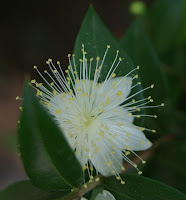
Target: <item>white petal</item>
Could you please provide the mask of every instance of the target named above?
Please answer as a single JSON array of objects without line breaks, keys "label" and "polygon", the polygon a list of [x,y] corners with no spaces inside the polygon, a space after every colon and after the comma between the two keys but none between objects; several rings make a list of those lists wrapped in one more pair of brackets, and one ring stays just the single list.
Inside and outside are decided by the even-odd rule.
[{"label": "white petal", "polygon": [[[114,100],[115,104],[121,102],[121,99],[126,99],[126,98],[129,94],[131,90],[132,80],[132,78],[130,77],[115,77],[117,78],[113,78],[108,81],[107,81],[102,90],[102,92],[104,95],[108,93],[108,95],[111,99],[111,102],[113,102]],[[116,98],[118,99],[116,102]],[[102,84],[104,84],[103,82]]]},{"label": "white petal", "polygon": [[[122,169],[121,170],[122,165],[123,157],[122,159],[122,154],[121,150],[116,150],[112,148],[115,145],[107,140],[109,139],[105,137],[104,139],[100,139],[100,141],[95,144],[97,145],[94,150],[95,151],[90,153],[93,155],[90,158],[92,163],[98,172],[105,176],[113,175],[113,172],[111,171],[115,171],[117,173],[121,173]],[[98,149],[100,150],[95,153],[94,152]],[[107,134],[109,133],[105,133],[105,135]],[[111,153],[114,152],[114,154]]]},{"label": "white petal", "polygon": [[129,150],[138,151],[145,150],[151,147],[152,145],[152,143],[148,140],[143,132],[139,130],[139,128],[132,124],[124,124],[123,126],[116,128],[118,141],[120,141],[120,145],[122,145],[124,147],[128,147],[131,149]]},{"label": "white petal", "polygon": [[95,198],[95,200],[116,200],[114,196],[108,191],[107,190],[103,190],[101,194],[100,192]]}]

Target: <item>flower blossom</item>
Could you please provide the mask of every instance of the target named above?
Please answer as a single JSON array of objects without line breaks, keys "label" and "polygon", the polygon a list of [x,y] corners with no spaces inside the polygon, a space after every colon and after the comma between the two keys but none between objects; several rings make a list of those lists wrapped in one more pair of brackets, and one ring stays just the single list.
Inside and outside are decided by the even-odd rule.
[{"label": "flower blossom", "polygon": [[[138,170],[138,174],[142,173],[138,168],[136,164],[127,156],[132,153],[140,158],[142,163],[146,163],[134,152],[148,149],[152,145],[143,132],[145,130],[156,132],[146,128],[137,126],[133,124],[135,117],[147,116],[157,118],[153,115],[136,115],[135,113],[146,107],[155,107],[157,106],[145,106],[153,100],[149,97],[136,101],[134,97],[145,90],[155,87],[152,85],[133,94],[130,94],[132,90],[140,84],[140,81],[133,85],[134,80],[139,77],[133,74],[139,67],[137,67],[123,76],[117,77],[115,72],[122,60],[119,56],[119,51],[116,52],[115,58],[103,82],[99,82],[99,78],[109,49],[111,45],[107,45],[107,48],[102,59],[96,57],[96,65],[92,66],[93,57],[88,61],[83,44],[82,57],[78,66],[75,60],[75,55],[68,55],[69,61],[68,69],[63,72],[59,60],[56,67],[50,58],[47,62],[50,72],[46,70],[44,72],[50,80],[49,83],[35,65],[34,67],[43,79],[47,87],[35,80],[31,80],[32,86],[37,90],[37,95],[45,106],[51,115],[53,115],[71,147],[74,151],[83,169],[88,171],[90,180],[93,179],[93,170],[105,176],[115,175],[122,184],[126,183],[120,178],[120,173],[125,170],[123,160],[129,163]],[[93,79],[91,79],[93,73]]]}]

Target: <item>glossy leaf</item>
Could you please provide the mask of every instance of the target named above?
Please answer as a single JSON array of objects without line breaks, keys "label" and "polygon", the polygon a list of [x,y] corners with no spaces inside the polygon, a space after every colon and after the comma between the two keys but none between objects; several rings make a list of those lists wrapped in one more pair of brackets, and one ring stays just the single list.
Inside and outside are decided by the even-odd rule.
[{"label": "glossy leaf", "polygon": [[103,187],[114,195],[116,199],[123,200],[175,200],[184,200],[186,199],[186,195],[185,195],[177,190],[160,182],[141,176],[137,175],[126,175],[122,174],[121,176],[123,180],[125,180],[126,184],[122,185],[115,177],[109,177],[104,179],[103,182]]},{"label": "glossy leaf", "polygon": [[[90,58],[94,58],[92,65],[91,77],[93,80],[94,73],[96,66],[96,57],[99,56],[101,60],[100,64],[102,60],[108,44],[112,47],[108,50],[108,52],[102,67],[100,76],[99,81],[100,82],[104,81],[109,70],[112,65],[113,62],[116,55],[116,51],[119,50],[119,57],[123,58],[122,62],[120,64],[116,70],[116,75],[119,76],[123,76],[127,74],[129,72],[136,67],[120,45],[119,43],[113,36],[101,20],[96,12],[92,6],[91,5],[84,19],[80,30],[75,43],[74,51],[76,59],[76,63],[79,63],[79,59],[82,59],[82,54],[81,49],[83,43],[85,46],[85,50],[87,53],[86,57],[89,61]],[[142,89],[141,85],[139,85],[132,90],[132,94]],[[141,93],[135,97],[136,100],[141,99],[143,98],[143,94]],[[137,79],[136,81],[137,83],[141,80]],[[138,73],[137,70],[133,73]],[[79,67],[77,70],[79,71]],[[117,61],[118,62],[119,58]]]},{"label": "glossy leaf", "polygon": [[10,185],[6,188],[4,190],[0,191],[0,200],[50,200],[59,197],[61,197],[69,193],[71,191],[55,192],[50,192],[50,193],[39,189],[31,184],[29,180],[24,180],[26,181],[22,181],[14,183]]},{"label": "glossy leaf", "polygon": [[175,3],[175,0],[156,0],[153,5],[150,11],[149,18],[150,16],[150,24],[152,40],[154,45],[156,49],[160,55],[164,55],[174,44],[175,43],[175,39],[182,24],[182,22],[184,14],[184,1],[186,0],[177,0]]},{"label": "glossy leaf", "polygon": [[155,179],[163,182],[172,186],[180,190],[181,191],[186,193],[185,183],[186,177],[186,173],[185,169],[186,165],[186,159],[185,161],[186,155],[186,142],[170,142],[166,144],[162,144],[156,151],[153,157],[147,164],[143,170],[144,175]]},{"label": "glossy leaf", "polygon": [[142,82],[145,87],[154,84],[155,86],[152,90],[148,90],[143,93],[147,96],[152,95],[153,99],[155,100],[156,104],[161,103],[164,99],[166,95],[165,82],[165,77],[163,73],[161,64],[159,59],[154,49],[153,48],[151,43],[146,34],[142,23],[140,19],[136,19],[132,24],[127,30],[125,34],[121,40],[121,44],[128,54],[132,59],[135,64],[140,66],[139,74]]},{"label": "glossy leaf", "polygon": [[83,180],[83,175],[81,167],[74,154],[72,150],[68,144],[61,130],[56,123],[52,117],[40,103],[29,85],[26,85],[24,91],[23,110],[21,114],[21,122],[18,133],[19,133],[19,147],[22,160],[26,171],[33,184],[37,185],[39,187],[50,191],[53,190],[62,190],[71,187],[79,186]]}]

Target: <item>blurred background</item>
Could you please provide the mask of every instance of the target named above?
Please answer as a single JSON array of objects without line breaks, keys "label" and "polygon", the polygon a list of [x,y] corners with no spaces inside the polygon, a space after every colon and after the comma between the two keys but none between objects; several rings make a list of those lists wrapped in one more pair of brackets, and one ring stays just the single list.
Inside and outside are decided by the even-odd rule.
[{"label": "blurred background", "polygon": [[[166,121],[163,127],[163,131],[168,132],[178,140],[185,140],[186,136],[185,132],[186,124],[186,103],[185,99],[186,89],[186,65],[186,0],[146,0],[138,2],[131,0],[101,0],[90,1],[86,0],[72,1],[57,1],[18,1],[14,2],[4,1],[1,5],[0,58],[0,189],[15,181],[27,178],[26,177],[16,149],[16,134],[17,122],[19,118],[19,108],[22,102],[15,100],[16,96],[21,96],[25,75],[30,75],[32,79],[38,77],[32,66],[36,65],[42,69],[46,68],[45,61],[49,58],[56,60],[60,60],[63,64],[64,70],[67,65],[67,54],[73,52],[73,46],[84,16],[88,8],[91,3],[106,25],[118,40],[122,37],[129,26],[135,18],[141,18],[148,36],[160,59],[163,71],[165,72],[171,108],[168,113],[174,116]],[[182,191],[186,192],[182,184],[182,180],[178,180],[176,185],[174,179],[177,174],[170,180],[166,178],[161,181],[173,186]],[[186,150],[183,145],[183,152],[181,152],[180,163],[184,169]],[[152,178],[160,179],[160,177],[153,177],[146,169],[146,175]],[[169,152],[172,156],[172,161],[175,152]],[[186,178],[185,171],[182,176]]]}]

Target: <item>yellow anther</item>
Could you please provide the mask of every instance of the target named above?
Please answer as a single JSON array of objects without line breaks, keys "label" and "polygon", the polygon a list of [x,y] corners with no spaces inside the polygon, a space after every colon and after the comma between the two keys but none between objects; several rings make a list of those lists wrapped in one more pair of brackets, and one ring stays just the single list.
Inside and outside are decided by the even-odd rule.
[{"label": "yellow anther", "polygon": [[153,133],[157,132],[155,131],[157,130],[152,130]]},{"label": "yellow anther", "polygon": [[123,181],[121,181],[121,184],[125,184],[125,182]]},{"label": "yellow anther", "polygon": [[21,107],[18,108],[22,111],[24,109]]},{"label": "yellow anther", "polygon": [[97,62],[99,59],[100,61],[100,57],[96,57]]},{"label": "yellow anther", "polygon": [[100,69],[96,69],[96,72],[100,71],[98,70]]},{"label": "yellow anther", "polygon": [[52,59],[49,58],[48,61],[51,62],[52,62]]},{"label": "yellow anther", "polygon": [[126,151],[125,154],[125,155],[129,155],[130,153],[130,151]]},{"label": "yellow anther", "polygon": [[141,82],[136,83],[139,85],[141,85]]},{"label": "yellow anther", "polygon": [[107,45],[108,50],[111,46],[109,45]]},{"label": "yellow anther", "polygon": [[150,141],[148,141],[147,144],[150,144]]},{"label": "yellow anther", "polygon": [[130,133],[125,134],[127,135],[128,138],[130,135]]},{"label": "yellow anther", "polygon": [[139,70],[139,66],[137,66],[136,69]]},{"label": "yellow anther", "polygon": [[115,171],[113,170],[110,172],[113,174],[115,174]]},{"label": "yellow anther", "polygon": [[54,84],[54,82],[51,82],[50,85],[53,86]]},{"label": "yellow anther", "polygon": [[142,164],[145,164],[147,162],[144,160],[143,159]]},{"label": "yellow anther", "polygon": [[74,71],[74,74],[77,74],[77,71]]},{"label": "yellow anther", "polygon": [[138,118],[142,117],[140,115],[136,115],[137,119]]},{"label": "yellow anther", "polygon": [[60,61],[57,61],[58,66],[60,63]]},{"label": "yellow anther", "polygon": [[117,152],[113,151],[110,153],[114,155],[114,154]]},{"label": "yellow anther", "polygon": [[138,78],[138,77],[137,73],[134,77],[134,78]]},{"label": "yellow anther", "polygon": [[36,83],[36,80],[34,79],[30,81],[32,82],[30,83]]},{"label": "yellow anther", "polygon": [[126,78],[121,79],[123,80],[124,83],[126,80]]},{"label": "yellow anther", "polygon": [[125,124],[122,122],[117,125],[119,126],[123,126]]},{"label": "yellow anther", "polygon": [[134,167],[137,168],[137,164],[134,164]]},{"label": "yellow anther", "polygon": [[151,96],[149,96],[148,99],[151,99]]},{"label": "yellow anther", "polygon": [[56,95],[57,95],[57,93],[54,89],[53,91],[53,94]]},{"label": "yellow anther", "polygon": [[151,88],[154,88],[154,84],[153,85],[152,83]]},{"label": "yellow anther", "polygon": [[90,183],[94,181],[90,179],[89,182]]},{"label": "yellow anther", "polygon": [[17,96],[16,99],[17,101],[19,98],[19,96]]},{"label": "yellow anther", "polygon": [[46,64],[48,64],[49,66],[50,63],[47,59]]},{"label": "yellow anther", "polygon": [[154,118],[157,118],[157,115],[154,115]]},{"label": "yellow anther", "polygon": [[87,93],[83,93],[82,96],[83,97],[87,96],[89,94]]},{"label": "yellow anther", "polygon": [[87,188],[87,186],[88,185],[84,184],[84,188]]},{"label": "yellow anther", "polygon": [[162,103],[161,106],[164,106],[166,104]]},{"label": "yellow anther", "polygon": [[78,60],[81,62],[83,62],[83,60],[81,59]]},{"label": "yellow anther", "polygon": [[93,58],[90,58],[90,61],[93,61]]},{"label": "yellow anther", "polygon": [[66,94],[64,91],[61,95],[62,98],[64,98]]},{"label": "yellow anther", "polygon": [[118,176],[115,177],[117,178],[115,179],[120,180],[120,177]]},{"label": "yellow anther", "polygon": [[117,91],[116,95],[118,96],[122,96],[122,92],[121,91]]},{"label": "yellow anther", "polygon": [[128,113],[128,116],[132,116],[132,113]]},{"label": "yellow anther", "polygon": [[69,71],[70,70],[65,70],[65,73],[68,73]]},{"label": "yellow anther", "polygon": [[68,59],[71,55],[72,54],[68,54]]},{"label": "yellow anther", "polygon": [[119,50],[115,51],[118,53],[119,53]]},{"label": "yellow anther", "polygon": [[69,64],[68,69],[71,69],[70,65]]},{"label": "yellow anther", "polygon": [[124,171],[125,169],[122,165],[121,169]]},{"label": "yellow anther", "polygon": [[98,177],[94,180],[97,182],[101,179]]},{"label": "yellow anther", "polygon": [[111,77],[115,77],[117,75],[114,73],[112,73]]},{"label": "yellow anther", "polygon": [[151,102],[153,102],[153,99],[148,100]]},{"label": "yellow anther", "polygon": [[76,83],[79,83],[79,79],[76,79]]},{"label": "yellow anther", "polygon": [[138,174],[141,175],[142,173],[142,171],[138,171]]},{"label": "yellow anther", "polygon": [[122,59],[123,58],[119,57],[119,61],[122,61]]},{"label": "yellow anther", "polygon": [[58,109],[56,110],[55,111],[56,114],[61,114],[61,109]]},{"label": "yellow anther", "polygon": [[71,189],[71,192],[74,192],[74,189]]},{"label": "yellow anther", "polygon": [[32,67],[35,69],[37,69],[37,66]]},{"label": "yellow anther", "polygon": [[116,112],[116,108],[115,109],[114,107],[113,112]]},{"label": "yellow anther", "polygon": [[144,144],[144,141],[141,141],[141,144]]},{"label": "yellow anther", "polygon": [[94,152],[95,154],[98,153],[100,151],[100,147],[97,147],[97,150],[96,148]]}]

